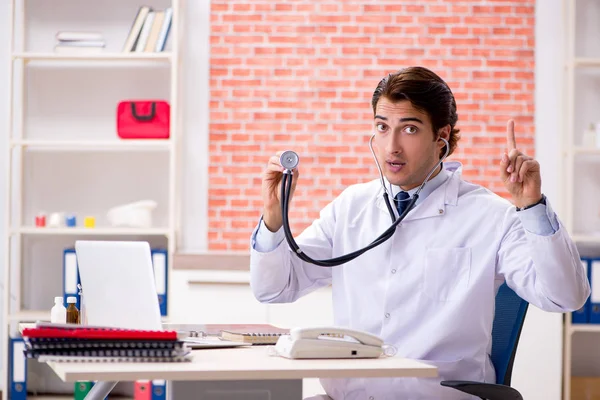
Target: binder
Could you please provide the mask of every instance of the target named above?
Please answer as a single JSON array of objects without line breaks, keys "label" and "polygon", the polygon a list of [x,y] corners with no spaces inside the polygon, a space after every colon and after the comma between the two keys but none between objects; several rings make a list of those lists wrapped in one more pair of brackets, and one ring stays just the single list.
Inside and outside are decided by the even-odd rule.
[{"label": "binder", "polygon": [[80,298],[77,284],[78,285],[81,283],[76,255],[74,248],[66,248],[63,253],[63,300],[66,308],[67,301],[67,297],[72,296],[77,298],[76,307],[81,310]]},{"label": "binder", "polygon": [[168,304],[168,267],[167,250],[163,249],[152,249],[151,251],[155,282],[160,308],[160,312],[162,316],[167,316]]},{"label": "binder", "polygon": [[152,391],[151,390],[151,382],[148,380],[140,380],[134,382],[134,400],[151,400]]},{"label": "binder", "polygon": [[[74,385],[74,399],[77,400],[85,400],[86,397],[89,392],[93,387],[96,383],[92,381],[76,381]],[[105,396],[104,400],[108,400],[109,396]]]},{"label": "binder", "polygon": [[166,400],[166,380],[152,380],[152,393],[151,400]]},{"label": "binder", "polygon": [[22,337],[13,338],[12,336],[9,340],[9,365],[8,376],[10,385],[8,398],[12,400],[27,400],[27,361],[24,353],[25,349],[25,343]]},{"label": "binder", "polygon": [[74,399],[77,400],[84,400],[86,396],[89,392],[93,386],[93,382],[91,381],[76,381],[74,384]]},{"label": "binder", "polygon": [[[590,311],[591,305],[590,307],[591,299],[590,301],[591,295],[586,301],[582,308],[577,310],[572,313],[572,324],[585,324],[590,322]],[[588,258],[581,257],[581,262],[585,272],[588,280],[590,280],[590,270],[591,270],[590,266],[591,260]]]},{"label": "binder", "polygon": [[590,303],[590,311],[589,322],[597,324],[600,323],[600,258],[594,258],[590,260],[590,284],[591,288]]}]

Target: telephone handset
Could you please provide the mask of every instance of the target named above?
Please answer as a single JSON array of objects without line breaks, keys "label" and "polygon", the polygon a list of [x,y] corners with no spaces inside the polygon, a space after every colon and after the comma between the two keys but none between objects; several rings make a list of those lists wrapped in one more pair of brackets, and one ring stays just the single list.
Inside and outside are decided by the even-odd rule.
[{"label": "telephone handset", "polygon": [[367,332],[352,329],[335,327],[312,327],[310,328],[297,328],[291,329],[289,335],[282,335],[277,342],[275,349],[278,354],[284,357],[291,358],[376,358],[381,356],[384,352],[383,346],[384,342],[381,338]]}]

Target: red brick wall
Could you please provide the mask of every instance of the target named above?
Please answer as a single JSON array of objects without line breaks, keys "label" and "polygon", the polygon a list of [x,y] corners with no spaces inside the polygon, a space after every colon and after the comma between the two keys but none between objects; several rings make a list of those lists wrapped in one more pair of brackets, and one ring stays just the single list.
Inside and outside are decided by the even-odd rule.
[{"label": "red brick wall", "polygon": [[321,209],[348,185],[377,178],[377,172],[367,146],[372,119],[370,100],[373,90],[384,74],[409,65],[422,65],[433,69],[447,81],[456,96],[462,137],[453,159],[463,162],[466,178],[504,195],[498,172],[499,159],[505,145],[505,126],[508,118],[515,118],[519,146],[533,156],[534,134],[534,0],[472,1],[428,0],[403,1],[333,0],[211,0],[211,79],[210,83],[209,248],[213,250],[248,250],[250,234],[260,215],[262,204],[260,192],[261,173],[270,155],[279,150],[294,149],[301,158],[301,175],[291,210],[292,230],[296,235],[313,220]]}]

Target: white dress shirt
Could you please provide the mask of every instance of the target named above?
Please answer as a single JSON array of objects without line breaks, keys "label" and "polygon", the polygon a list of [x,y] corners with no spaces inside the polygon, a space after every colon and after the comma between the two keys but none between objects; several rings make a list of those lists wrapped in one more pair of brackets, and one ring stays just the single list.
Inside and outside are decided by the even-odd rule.
[{"label": "white dress shirt", "polygon": [[[332,284],[334,325],[371,332],[396,348],[398,355],[423,361],[438,366],[439,378],[320,379],[327,394],[334,399],[473,399],[470,395],[439,385],[440,380],[455,379],[495,383],[495,372],[490,357],[495,294],[504,282],[530,304],[550,312],[567,312],[579,309],[590,294],[590,288],[576,248],[548,202],[520,212],[510,203],[483,187],[464,181],[461,176],[462,166],[455,162],[446,162],[442,171],[425,185],[414,208],[401,223],[391,239],[344,265],[331,268],[320,267],[300,260],[289,249],[282,230],[270,232],[261,220],[251,236],[251,287],[258,301],[276,303],[291,302],[323,286]],[[297,237],[296,241],[305,253],[315,259],[326,259],[343,255],[364,247],[389,227],[391,220],[382,195],[381,181],[377,179],[367,183],[352,185],[322,210],[318,219]],[[391,201],[400,188],[392,186]]]}]

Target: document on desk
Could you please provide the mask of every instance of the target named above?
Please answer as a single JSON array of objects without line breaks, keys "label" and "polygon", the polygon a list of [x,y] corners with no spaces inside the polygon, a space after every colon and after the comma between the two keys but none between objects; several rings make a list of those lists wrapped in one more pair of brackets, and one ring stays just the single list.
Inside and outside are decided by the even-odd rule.
[{"label": "document on desk", "polygon": [[221,340],[217,338],[209,338],[190,337],[182,339],[188,348],[193,349],[204,349],[227,348],[247,346],[251,346],[251,343],[246,343],[229,341]]},{"label": "document on desk", "polygon": [[219,338],[223,341],[250,344],[275,344],[281,335],[289,333],[289,329],[279,327],[268,324],[163,324],[163,329],[173,330],[177,331],[180,338]]}]

